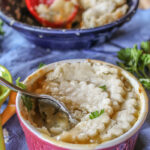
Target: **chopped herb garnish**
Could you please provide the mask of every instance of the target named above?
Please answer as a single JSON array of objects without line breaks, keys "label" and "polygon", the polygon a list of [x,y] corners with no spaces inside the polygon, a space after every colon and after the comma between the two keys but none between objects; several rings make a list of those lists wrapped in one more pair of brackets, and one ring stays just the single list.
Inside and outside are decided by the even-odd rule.
[{"label": "chopped herb garnish", "polygon": [[105,92],[107,89],[106,85],[102,85],[104,86],[99,86],[99,88],[103,89]]},{"label": "chopped herb garnish", "polygon": [[31,111],[32,109],[32,104],[31,97],[25,95],[21,96],[21,97],[23,101],[24,106],[26,107],[28,111]]},{"label": "chopped herb garnish", "polygon": [[22,82],[21,84],[20,79],[22,78],[18,77],[16,81],[16,85],[19,87],[23,89],[26,89],[26,84],[25,86]]},{"label": "chopped herb garnish", "polygon": [[[32,107],[32,104],[31,97],[30,97],[26,95],[22,95],[21,97],[23,101],[23,105],[27,108],[28,111],[31,111]],[[24,85],[24,84],[20,82],[20,77],[18,77],[16,81],[16,85],[21,88],[24,89],[26,89],[26,85]]]},{"label": "chopped herb garnish", "polygon": [[140,80],[140,81],[146,89],[150,90],[150,79],[146,79],[142,78],[138,80]]},{"label": "chopped herb garnish", "polygon": [[3,28],[3,23],[0,19],[0,35],[4,35],[4,32],[2,26]]},{"label": "chopped herb garnish", "polygon": [[45,66],[45,64],[44,63],[40,63],[38,67],[38,69],[39,69]]},{"label": "chopped herb garnish", "polygon": [[141,44],[141,48],[144,52],[149,53],[150,53],[150,42],[142,42]]},{"label": "chopped herb garnish", "polygon": [[118,65],[128,71],[132,73],[138,77],[140,82],[141,82],[146,89],[150,89],[150,41],[146,41],[148,42],[142,42],[140,47],[139,50],[137,45],[136,45],[132,48],[128,48],[120,50],[118,53],[118,57],[120,60],[120,62],[118,62]]},{"label": "chopped herb garnish", "polygon": [[91,112],[91,114],[89,116],[90,119],[94,119],[100,116],[104,113],[104,109],[103,109],[100,111]]}]

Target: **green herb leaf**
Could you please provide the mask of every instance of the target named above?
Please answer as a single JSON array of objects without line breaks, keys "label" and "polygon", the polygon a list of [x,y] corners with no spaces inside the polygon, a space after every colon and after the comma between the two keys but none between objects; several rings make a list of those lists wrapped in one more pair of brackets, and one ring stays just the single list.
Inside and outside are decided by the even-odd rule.
[{"label": "green herb leaf", "polygon": [[[27,108],[28,111],[31,111],[32,107],[33,103],[32,105],[31,97],[24,95],[21,96],[21,97],[23,101],[23,105]],[[16,81],[16,85],[21,88],[24,89],[26,89],[26,85],[24,85],[24,84],[20,82],[20,77],[18,77]]]},{"label": "green herb leaf", "polygon": [[22,82],[21,84],[20,79],[22,78],[18,77],[16,81],[16,85],[19,87],[23,89],[26,89],[26,84],[25,86]]},{"label": "green herb leaf", "polygon": [[91,112],[91,114],[89,116],[90,119],[94,119],[100,116],[104,113],[104,109],[103,109],[99,112],[100,111]]},{"label": "green herb leaf", "polygon": [[142,62],[144,65],[145,66],[150,64],[150,54],[143,54],[141,57]]},{"label": "green herb leaf", "polygon": [[39,69],[45,66],[45,64],[44,63],[40,63],[38,67],[38,69]]},{"label": "green herb leaf", "polygon": [[146,41],[148,42],[142,42],[141,45],[141,49],[146,53],[150,53],[150,42]]},{"label": "green herb leaf", "polygon": [[102,85],[104,86],[99,86],[99,88],[103,89],[105,92],[107,89],[106,85]]},{"label": "green herb leaf", "polygon": [[140,62],[139,69],[145,78],[148,78],[150,76],[148,75],[147,75],[146,71],[148,68],[150,72],[150,54],[143,54],[140,59],[141,59]]},{"label": "green herb leaf", "polygon": [[137,72],[137,68],[140,57],[142,55],[142,51],[138,50],[137,47],[136,45],[131,51],[131,59],[133,59],[129,61],[133,63],[129,64],[132,65],[133,69],[133,71]]},{"label": "green herb leaf", "polygon": [[143,78],[139,79],[140,81],[143,85],[143,86],[149,90],[150,90],[150,78]]},{"label": "green herb leaf", "polygon": [[120,62],[117,62],[118,65],[123,68],[129,71],[137,76],[145,88],[150,89],[150,57],[150,43],[148,40],[147,42],[143,42],[141,43],[141,47],[139,50],[136,44],[133,48],[131,48],[123,49],[118,52],[118,57],[120,60]]},{"label": "green herb leaf", "polygon": [[137,45],[135,45],[134,48],[131,48],[123,49],[119,51],[117,57],[123,62],[121,63],[122,62],[117,62],[118,65],[123,68],[131,72],[132,73],[136,72],[140,77],[140,74],[137,69],[138,62],[140,57],[142,53],[141,51],[137,49]]},{"label": "green herb leaf", "polygon": [[0,35],[4,35],[4,32],[2,26],[3,28],[3,23],[1,19],[0,21]]},{"label": "green herb leaf", "polygon": [[31,111],[32,109],[32,104],[33,106],[31,99],[31,97],[23,95],[21,97],[23,101],[24,106],[26,107],[28,111]]},{"label": "green herb leaf", "polygon": [[129,62],[131,58],[130,59],[131,55],[131,49],[129,48],[125,49],[120,50],[117,54],[117,57],[121,60],[127,62]]}]

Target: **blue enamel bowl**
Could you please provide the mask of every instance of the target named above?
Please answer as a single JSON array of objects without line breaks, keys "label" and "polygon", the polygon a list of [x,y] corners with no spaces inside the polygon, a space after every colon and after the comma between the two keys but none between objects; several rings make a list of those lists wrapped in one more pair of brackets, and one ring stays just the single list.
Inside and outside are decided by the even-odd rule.
[{"label": "blue enamel bowl", "polygon": [[[19,32],[26,38],[30,41],[42,47],[53,49],[77,49],[90,48],[95,46],[98,44],[103,43],[107,40],[111,38],[113,34],[117,31],[119,27],[130,20],[135,13],[138,7],[139,1],[140,0],[128,0],[129,9],[126,15],[120,19],[116,21],[106,25],[99,27],[88,29],[74,29],[68,30],[56,29],[52,29],[44,27],[40,27],[40,26],[36,21],[30,14],[25,6],[24,0],[0,0],[0,18],[7,24]],[[21,17],[18,12],[22,13]],[[34,26],[32,25],[30,24],[34,24]]]}]

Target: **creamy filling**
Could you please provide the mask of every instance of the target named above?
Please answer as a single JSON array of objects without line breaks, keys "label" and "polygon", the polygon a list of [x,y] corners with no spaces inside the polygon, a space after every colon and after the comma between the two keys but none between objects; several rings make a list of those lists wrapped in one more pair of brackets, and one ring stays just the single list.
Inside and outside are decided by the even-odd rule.
[{"label": "creamy filling", "polygon": [[[66,63],[58,64],[55,69],[46,74],[44,78],[40,79],[32,86],[27,88],[33,92],[41,94],[48,94],[63,102],[78,122],[77,126],[71,127],[69,126],[68,122],[63,115],[59,112],[57,116],[53,116],[53,111],[42,104],[38,104],[40,113],[44,112],[46,125],[50,136],[58,140],[70,143],[86,144],[89,143],[101,143],[115,138],[120,136],[129,130],[134,124],[138,118],[140,110],[140,101],[134,89],[128,80],[122,75],[121,70],[111,66],[99,63],[83,62],[85,63]],[[31,121],[36,127],[42,128],[43,124],[38,123],[38,121],[33,120],[33,116],[37,113],[34,112],[34,115],[28,114]],[[95,118],[91,119],[91,116]]]},{"label": "creamy filling", "polygon": [[70,17],[73,12],[75,8],[75,4],[72,1],[68,0],[70,1],[62,0],[56,0],[52,3],[53,4],[49,6],[45,4],[41,4],[37,6],[36,5],[36,10],[40,16],[40,17],[52,22],[61,22],[65,21]]},{"label": "creamy filling", "polygon": [[41,5],[36,6],[36,10],[40,16],[40,17],[50,21],[53,22],[58,22],[67,20],[71,15],[75,9],[75,6],[79,6],[78,12],[76,16],[72,22],[65,27],[68,28],[92,28],[105,25],[106,24],[108,24],[119,19],[125,15],[128,9],[127,1],[125,0],[55,0],[52,5],[49,6],[44,4],[39,4]]}]

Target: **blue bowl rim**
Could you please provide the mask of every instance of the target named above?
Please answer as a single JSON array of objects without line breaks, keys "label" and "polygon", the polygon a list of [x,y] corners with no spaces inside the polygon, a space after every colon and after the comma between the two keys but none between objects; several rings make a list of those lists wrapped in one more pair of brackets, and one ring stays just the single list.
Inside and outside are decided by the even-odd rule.
[{"label": "blue bowl rim", "polygon": [[31,32],[35,32],[41,34],[53,34],[57,35],[58,34],[64,35],[69,34],[67,35],[73,34],[73,35],[78,33],[79,35],[84,34],[95,33],[95,32],[97,33],[106,31],[122,24],[125,22],[129,21],[138,8],[139,0],[135,0],[134,6],[132,6],[132,8],[129,13],[128,13],[124,16],[118,20],[106,25],[98,27],[86,29],[55,29],[44,27],[32,26],[25,23],[20,22],[15,20],[11,17],[6,16],[1,10],[0,13],[0,17],[4,22],[10,26],[11,26],[18,29],[27,30]]}]

